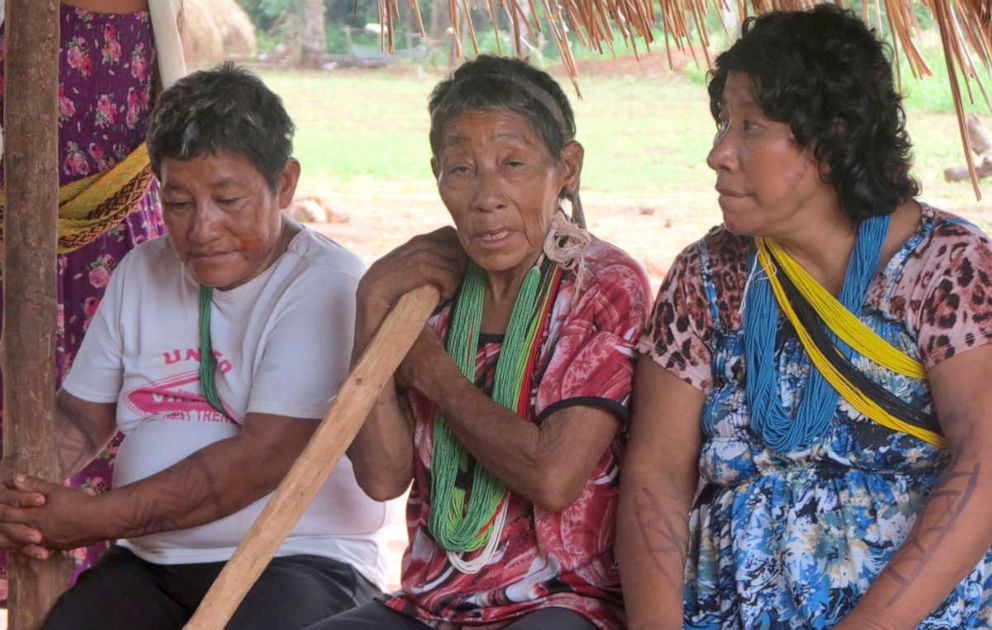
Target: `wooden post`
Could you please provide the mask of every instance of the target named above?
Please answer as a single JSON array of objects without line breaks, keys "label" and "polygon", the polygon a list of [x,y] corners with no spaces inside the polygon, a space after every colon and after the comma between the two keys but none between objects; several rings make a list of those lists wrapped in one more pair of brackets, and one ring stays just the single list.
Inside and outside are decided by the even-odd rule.
[{"label": "wooden post", "polygon": [[[977,116],[972,114],[967,117],[966,125],[971,138],[973,151],[978,155],[974,165],[977,176],[983,178],[992,175],[992,130],[985,126]],[[946,181],[962,181],[971,177],[968,166],[958,166],[945,169],[944,174]]]},{"label": "wooden post", "polygon": [[[57,320],[56,256],[58,197],[58,141],[57,118],[59,27],[59,0],[6,0],[5,66],[5,173],[6,201],[4,234],[3,313],[3,453],[4,465],[54,481],[59,477],[55,449],[54,401],[56,388],[55,367],[55,340]],[[65,588],[69,559],[60,553],[53,561],[42,562],[9,553],[8,568],[11,584],[9,596],[11,630],[33,630],[39,626],[53,603]]]},{"label": "wooden post", "polygon": [[204,598],[184,630],[223,630],[246,594],[305,511],[361,427],[383,387],[417,339],[440,296],[434,287],[424,286],[404,295],[387,317],[339,391],[334,402],[311,439]]}]

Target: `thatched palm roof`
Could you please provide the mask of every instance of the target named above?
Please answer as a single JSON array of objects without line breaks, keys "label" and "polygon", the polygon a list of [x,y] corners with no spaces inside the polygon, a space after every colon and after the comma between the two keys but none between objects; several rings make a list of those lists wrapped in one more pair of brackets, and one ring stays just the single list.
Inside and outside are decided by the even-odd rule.
[{"label": "thatched palm roof", "polygon": [[188,67],[217,63],[233,55],[244,57],[253,56],[256,51],[256,33],[250,17],[235,0],[183,0],[181,18],[181,35],[184,54]]},{"label": "thatched palm roof", "polygon": [[[611,50],[616,34],[633,45],[657,46],[652,29],[657,23],[663,29],[665,50],[670,53],[672,47],[692,53],[691,41],[694,34],[702,41],[706,64],[711,62],[707,50],[706,14],[712,11],[736,10],[741,20],[750,14],[760,14],[774,10],[800,10],[812,7],[820,0],[656,0],[618,0],[447,0],[456,48],[461,42],[460,24],[466,24],[474,44],[476,36],[472,21],[459,19],[478,5],[487,10],[495,29],[500,12],[508,16],[520,56],[521,28],[541,32],[545,22],[549,36],[557,43],[564,64],[574,79],[578,73],[567,34],[572,33],[586,47],[602,52]],[[914,9],[921,4],[930,13],[939,28],[950,85],[960,125],[960,131],[969,171],[976,195],[981,198],[968,129],[965,123],[962,88],[972,100],[983,99],[992,112],[992,102],[979,77],[979,67],[992,71],[992,0],[862,0],[862,17],[883,32],[882,23],[886,23],[897,55],[904,55],[912,72],[917,77],[929,76],[931,72],[917,46],[919,31]],[[377,0],[382,23],[389,25],[399,14],[399,0]],[[417,0],[408,0],[415,21],[423,31]],[[393,51],[392,28],[386,28],[384,45]]]}]

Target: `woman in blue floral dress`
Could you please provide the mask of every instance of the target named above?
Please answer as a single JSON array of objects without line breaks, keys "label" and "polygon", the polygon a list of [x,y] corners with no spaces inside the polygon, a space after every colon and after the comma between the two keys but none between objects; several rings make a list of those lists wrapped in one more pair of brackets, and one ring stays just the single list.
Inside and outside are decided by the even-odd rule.
[{"label": "woman in blue floral dress", "polygon": [[[679,255],[660,290],[638,370],[632,427],[623,469],[618,549],[630,628],[988,628],[992,626],[992,396],[987,377],[992,371],[992,253],[987,236],[965,221],[915,201],[919,186],[908,176],[910,146],[884,47],[857,17],[831,6],[800,13],[773,13],[747,22],[741,40],[719,58],[708,89],[719,130],[707,162],[716,172],[724,223]],[[895,353],[920,370],[902,374],[840,341],[832,316],[820,315],[785,267],[791,259]],[[842,395],[814,356],[824,355],[865,397]],[[772,265],[757,252],[775,252]]]},{"label": "woman in blue floral dress", "polygon": [[[60,6],[59,115],[60,186],[108,171],[124,160],[143,142],[156,78],[157,57],[147,0],[67,0]],[[67,373],[115,266],[135,245],[164,233],[157,181],[150,177],[138,192],[135,203],[121,211],[122,218],[99,233],[89,235],[81,245],[57,256],[59,320],[56,355],[57,382]],[[111,482],[113,457],[117,446],[116,439],[102,455],[72,479],[72,485],[96,494],[106,490]],[[106,541],[75,550],[76,574],[88,567],[107,549]],[[0,25],[0,117],[3,112],[3,72],[4,34]],[[7,586],[5,561],[0,557],[0,600],[6,599]],[[0,164],[0,189],[5,178]]]}]

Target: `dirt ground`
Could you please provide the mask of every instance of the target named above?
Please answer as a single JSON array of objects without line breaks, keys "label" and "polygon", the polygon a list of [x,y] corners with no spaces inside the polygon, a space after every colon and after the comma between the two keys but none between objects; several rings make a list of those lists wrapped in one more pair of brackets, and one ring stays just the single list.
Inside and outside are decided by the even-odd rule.
[{"label": "dirt ground", "polygon": [[[590,231],[597,236],[622,248],[643,265],[656,289],[676,254],[683,248],[703,235],[708,228],[720,222],[719,212],[698,210],[688,194],[676,191],[663,196],[632,196],[628,197],[591,192],[583,194],[582,200]],[[438,198],[436,190],[428,179],[422,188],[413,190],[403,187],[393,190],[382,184],[345,192],[310,192],[324,198],[335,212],[347,215],[348,221],[310,224],[312,228],[330,237],[360,255],[369,263],[413,236],[450,223],[448,216]]]}]

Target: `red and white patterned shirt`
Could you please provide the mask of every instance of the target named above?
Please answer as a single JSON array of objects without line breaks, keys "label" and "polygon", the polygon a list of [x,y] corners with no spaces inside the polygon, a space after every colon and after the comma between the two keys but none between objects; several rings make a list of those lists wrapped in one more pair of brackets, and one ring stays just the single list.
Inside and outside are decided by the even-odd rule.
[{"label": "red and white patterned shirt", "polygon": [[[621,628],[624,617],[619,575],[613,551],[623,430],[619,432],[594,468],[579,498],[561,512],[544,512],[520,495],[510,491],[506,523],[492,562],[475,575],[462,574],[449,563],[444,549],[434,541],[429,528],[432,447],[434,411],[429,401],[417,391],[411,391],[410,400],[414,416],[415,470],[407,511],[411,544],[404,556],[400,591],[386,599],[385,605],[439,629],[454,626],[500,627],[523,615],[542,608],[556,607],[574,610],[602,628]],[[644,271],[624,252],[595,238],[585,252],[580,290],[573,272],[564,273],[549,316],[543,326],[527,417],[537,423],[556,411],[576,404],[597,407],[614,412],[626,427],[637,342],[646,323],[650,305],[650,291]],[[477,359],[477,386],[490,394],[502,337],[482,334]],[[448,303],[431,319],[430,324],[444,339],[452,306]]]}]

